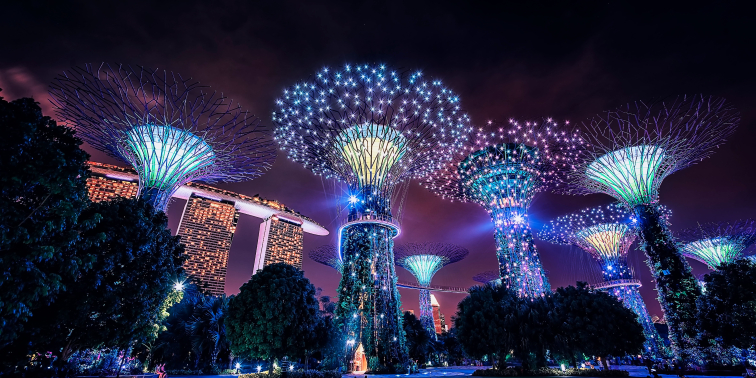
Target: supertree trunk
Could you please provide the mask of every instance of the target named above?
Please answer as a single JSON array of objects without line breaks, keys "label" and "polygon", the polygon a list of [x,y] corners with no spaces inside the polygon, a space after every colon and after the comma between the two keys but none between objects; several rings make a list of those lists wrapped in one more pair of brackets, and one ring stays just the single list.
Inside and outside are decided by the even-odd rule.
[{"label": "supertree trunk", "polygon": [[639,223],[644,249],[648,258],[648,263],[656,281],[659,299],[665,314],[673,349],[675,355],[686,361],[694,357],[696,342],[696,300],[701,294],[701,290],[688,264],[680,254],[677,246],[658,208],[652,204],[644,204],[635,206],[634,211]]},{"label": "supertree trunk", "polygon": [[342,230],[341,247],[343,262],[343,274],[339,289],[339,299],[336,316],[341,320],[347,342],[352,339],[353,350],[361,342],[368,361],[368,368],[372,371],[390,371],[397,364],[403,365],[407,359],[407,354],[399,304],[399,296],[396,284],[392,249],[394,230],[384,225],[373,223],[360,223],[347,226]]},{"label": "supertree trunk", "polygon": [[633,311],[638,317],[638,321],[643,328],[643,332],[646,339],[644,346],[644,353],[657,359],[662,358],[669,358],[670,352],[661,337],[658,333],[651,319],[644,302],[636,286],[621,286],[605,290],[610,294],[614,296],[620,300],[625,307]]},{"label": "supertree trunk", "polygon": [[505,218],[504,214],[500,215],[492,211],[492,217],[495,227],[495,235],[499,268],[502,284],[516,291],[519,297],[537,297],[551,290],[548,280],[544,273],[536,247],[533,241],[532,233],[526,219],[518,223],[511,223],[511,218]]},{"label": "supertree trunk", "polygon": [[433,311],[431,302],[430,291],[428,290],[420,290],[419,302],[420,312],[420,320],[424,328],[435,338],[436,333],[435,330],[435,325],[433,317]]}]

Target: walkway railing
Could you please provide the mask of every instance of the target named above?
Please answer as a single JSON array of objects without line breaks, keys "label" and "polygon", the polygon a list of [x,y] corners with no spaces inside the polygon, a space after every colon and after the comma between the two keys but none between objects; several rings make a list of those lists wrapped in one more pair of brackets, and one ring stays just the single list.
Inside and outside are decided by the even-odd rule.
[{"label": "walkway railing", "polygon": [[401,282],[397,282],[397,287],[404,288],[420,290],[427,290],[439,292],[445,292],[456,293],[467,294],[468,288],[463,287],[441,286],[432,285],[426,286],[422,286],[418,284],[414,283]]}]

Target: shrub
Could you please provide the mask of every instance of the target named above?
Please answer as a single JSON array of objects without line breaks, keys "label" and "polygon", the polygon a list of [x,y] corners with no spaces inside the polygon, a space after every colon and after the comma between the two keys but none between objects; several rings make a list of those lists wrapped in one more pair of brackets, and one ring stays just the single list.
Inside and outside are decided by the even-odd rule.
[{"label": "shrub", "polygon": [[[288,373],[288,378],[341,378],[341,373],[336,371],[323,371],[310,370],[306,371],[292,371]],[[281,375],[277,373],[270,375],[266,373],[252,373],[248,374],[240,374],[237,378],[280,378]]]},{"label": "shrub", "polygon": [[563,371],[557,368],[542,368],[535,370],[529,370],[518,368],[494,369],[479,370],[475,370],[472,375],[474,376],[495,377],[507,377],[530,376],[571,376],[594,377],[629,377],[629,372],[622,370],[607,370],[585,369],[578,369],[570,368]]}]

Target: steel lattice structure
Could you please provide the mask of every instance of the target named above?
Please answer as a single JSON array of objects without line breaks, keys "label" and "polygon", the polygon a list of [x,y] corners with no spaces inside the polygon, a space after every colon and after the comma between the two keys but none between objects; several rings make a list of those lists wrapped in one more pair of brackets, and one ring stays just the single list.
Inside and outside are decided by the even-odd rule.
[{"label": "steel lattice structure", "polygon": [[425,180],[425,186],[445,198],[476,203],[488,210],[494,224],[500,275],[503,284],[515,290],[523,297],[541,296],[550,291],[548,280],[543,270],[530,228],[527,211],[536,194],[561,185],[565,179],[574,156],[582,141],[575,131],[569,130],[566,125],[559,126],[555,121],[548,119],[541,122],[527,122],[521,123],[510,120],[509,125],[501,125],[490,122],[487,127],[479,129],[474,142],[467,145],[463,154],[444,169]]},{"label": "steel lattice structure", "polygon": [[682,255],[707,264],[710,269],[715,270],[722,264],[730,263],[744,256],[745,252],[756,243],[756,221],[749,219],[735,222],[709,223],[681,231],[679,239],[683,241],[681,248]]},{"label": "steel lattice structure", "polygon": [[331,267],[341,273],[343,266],[343,262],[337,248],[332,245],[324,245],[320,247],[310,251],[308,255],[313,260],[321,264]]},{"label": "steel lattice structure", "polygon": [[649,265],[656,280],[660,300],[670,327],[670,333],[676,355],[684,361],[693,356],[695,347],[695,301],[700,293],[700,289],[661,215],[657,205],[659,188],[664,178],[707,157],[733,133],[739,121],[739,113],[723,99],[703,96],[686,96],[653,104],[638,102],[596,116],[585,125],[585,148],[579,150],[574,169],[570,174],[568,192],[577,194],[604,193],[612,196],[633,211],[637,219]]},{"label": "steel lattice structure", "polygon": [[[340,69],[323,68],[311,78],[286,89],[276,103],[273,120],[277,126],[274,133],[280,148],[292,159],[319,175],[337,180],[347,185],[349,192],[347,198],[349,212],[338,232],[339,248],[343,262],[342,278],[339,289],[339,304],[336,316],[341,320],[348,340],[360,340],[370,361],[369,371],[406,363],[407,355],[402,329],[393,253],[393,239],[401,230],[392,215],[391,199],[395,186],[412,178],[422,177],[444,166],[469,137],[469,119],[461,110],[459,97],[436,80],[424,80],[422,73],[393,71],[382,65],[348,65]],[[360,343],[353,342],[354,350]]]},{"label": "steel lattice structure", "polygon": [[496,284],[500,284],[500,274],[498,270],[491,270],[489,271],[485,271],[474,276],[473,280],[479,283],[486,284],[492,283]]},{"label": "steel lattice structure", "polygon": [[627,255],[632,244],[637,238],[637,218],[621,204],[616,203],[587,209],[555,219],[546,224],[539,234],[539,238],[552,243],[577,246],[597,259],[603,273],[604,283],[594,288],[605,291],[615,296],[627,307],[637,313],[639,322],[643,327],[646,340],[644,347],[647,354],[655,358],[665,357],[669,354],[665,345],[655,328],[638,289],[640,285],[627,261]]},{"label": "steel lattice structure", "polygon": [[79,136],[93,147],[131,165],[139,174],[139,195],[147,199],[159,210],[165,210],[172,195],[180,186],[190,181],[223,182],[248,180],[259,176],[270,167],[275,158],[275,147],[257,118],[242,109],[240,105],[194,81],[172,72],[149,69],[141,66],[103,64],[99,66],[87,65],[75,68],[58,76],[51,86],[50,92],[59,120],[75,128]]},{"label": "steel lattice structure", "polygon": [[[466,249],[456,245],[444,243],[407,243],[407,244],[396,246],[394,250],[396,264],[410,271],[415,277],[420,286],[430,286],[432,278],[438,270],[445,266],[459,261],[466,257],[470,252]],[[430,334],[436,336],[432,310],[430,289],[420,290],[420,320],[424,327]]]}]

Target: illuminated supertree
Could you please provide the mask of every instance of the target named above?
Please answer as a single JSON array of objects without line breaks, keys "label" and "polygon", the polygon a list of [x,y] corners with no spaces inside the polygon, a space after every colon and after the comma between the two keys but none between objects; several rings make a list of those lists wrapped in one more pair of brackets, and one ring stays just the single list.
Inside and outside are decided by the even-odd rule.
[{"label": "illuminated supertree", "polygon": [[586,126],[587,132],[583,135],[588,145],[579,151],[574,170],[570,174],[570,191],[575,194],[606,193],[624,204],[638,219],[643,248],[649,258],[648,262],[657,284],[659,298],[665,313],[675,354],[685,361],[693,355],[695,346],[696,299],[700,294],[700,289],[667,226],[662,220],[658,206],[658,190],[664,178],[711,155],[716,147],[724,143],[725,138],[733,133],[739,121],[739,114],[723,99],[699,96],[677,98],[671,101],[649,105],[639,102],[606,112],[592,119]]},{"label": "illuminated supertree", "polygon": [[500,278],[500,274],[498,270],[491,270],[489,271],[485,271],[474,276],[473,279],[475,281],[484,284],[492,283],[493,284],[500,284],[501,282]]},{"label": "illuminated supertree", "polygon": [[93,147],[131,165],[139,174],[139,195],[153,204],[157,210],[165,210],[171,197],[179,187],[191,181],[224,182],[251,180],[270,168],[275,158],[275,146],[260,125],[260,120],[242,109],[240,105],[215,92],[208,92],[208,87],[176,73],[133,66],[103,64],[99,66],[88,65],[77,67],[58,76],[51,86],[50,93],[59,119],[75,128],[79,136]]},{"label": "illuminated supertree", "polygon": [[444,166],[469,136],[468,116],[461,112],[458,97],[438,81],[425,81],[420,72],[405,73],[391,70],[382,65],[348,65],[340,69],[323,68],[312,78],[286,89],[276,103],[273,120],[277,126],[274,134],[279,146],[289,157],[319,175],[338,180],[347,186],[348,214],[338,233],[339,249],[344,264],[339,289],[339,302],[336,315],[345,334],[347,344],[357,349],[361,341],[368,359],[368,370],[380,370],[407,361],[393,256],[393,238],[399,234],[400,228],[392,213],[392,196],[397,185],[410,179],[422,177]]},{"label": "illuminated supertree", "polygon": [[309,257],[313,260],[321,264],[332,267],[340,273],[342,272],[343,264],[342,260],[337,248],[332,245],[324,245],[320,247],[309,252]]},{"label": "illuminated supertree", "polygon": [[535,195],[540,192],[548,190],[561,184],[571,164],[572,157],[582,141],[576,134],[549,119],[542,122],[531,122],[519,123],[512,120],[505,126],[498,126],[490,122],[486,128],[479,129],[476,140],[468,145],[463,153],[443,170],[436,173],[425,180],[425,186],[445,198],[477,203],[488,211],[494,225],[500,276],[503,285],[514,290],[522,297],[542,296],[551,290],[542,267],[533,238],[528,219],[528,209]]},{"label": "illuminated supertree", "polygon": [[745,252],[756,243],[756,221],[749,219],[736,222],[710,223],[685,230],[680,233],[679,238],[683,242],[680,248],[682,255],[707,264],[710,269],[715,270],[722,264],[731,263],[744,256]]},{"label": "illuminated supertree", "polygon": [[[466,257],[469,253],[467,249],[452,244],[440,243],[410,243],[402,245],[396,246],[394,251],[396,264],[410,271],[416,278],[419,286],[427,287],[430,286],[432,278],[436,272],[445,266],[459,261]],[[421,288],[419,301],[420,309],[420,320],[424,327],[431,335],[435,336],[435,328],[432,311],[430,290]]]},{"label": "illuminated supertree", "polygon": [[604,282],[598,285],[593,285],[595,289],[605,291],[619,299],[625,306],[637,314],[639,322],[643,327],[646,340],[644,347],[647,354],[655,358],[665,357],[669,354],[665,345],[655,328],[638,289],[641,285],[640,281],[635,279],[633,271],[627,262],[627,255],[632,244],[637,238],[637,219],[623,205],[616,203],[609,205],[588,209],[553,220],[547,224],[539,234],[540,238],[551,243],[576,246],[595,257],[602,269]]}]

